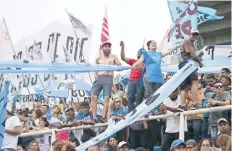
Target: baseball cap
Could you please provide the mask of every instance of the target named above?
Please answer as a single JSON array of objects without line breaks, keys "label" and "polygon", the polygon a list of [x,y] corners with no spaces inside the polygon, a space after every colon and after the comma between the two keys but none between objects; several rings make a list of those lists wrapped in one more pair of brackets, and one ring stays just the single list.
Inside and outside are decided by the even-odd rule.
[{"label": "baseball cap", "polygon": [[190,145],[195,146],[197,146],[197,142],[195,140],[191,139],[190,139],[186,142],[186,146]]},{"label": "baseball cap", "polygon": [[129,143],[128,143],[124,141],[123,141],[119,143],[117,147],[117,149],[120,149],[122,146],[127,145],[129,147],[130,146]]},{"label": "baseball cap", "polygon": [[110,45],[110,48],[112,44],[108,41],[107,41],[103,43],[102,46],[107,45],[107,44]]},{"label": "baseball cap", "polygon": [[172,142],[170,150],[174,149],[179,146],[182,145],[186,147],[186,145],[184,141],[179,139],[178,139],[176,140],[175,140]]},{"label": "baseball cap", "polygon": [[221,118],[217,121],[217,125],[218,124],[221,122],[229,123],[228,122],[225,118]]},{"label": "baseball cap", "polygon": [[197,29],[193,29],[195,28],[191,29],[191,34],[196,33],[198,33],[199,35],[199,30]]}]

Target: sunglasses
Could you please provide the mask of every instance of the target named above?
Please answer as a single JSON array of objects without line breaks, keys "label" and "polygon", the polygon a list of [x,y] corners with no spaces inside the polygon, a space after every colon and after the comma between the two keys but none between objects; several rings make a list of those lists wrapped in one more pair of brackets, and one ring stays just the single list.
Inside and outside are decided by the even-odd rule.
[{"label": "sunglasses", "polygon": [[196,33],[192,33],[193,36],[198,36],[200,34]]},{"label": "sunglasses", "polygon": [[223,88],[223,86],[215,86],[213,87],[218,89],[219,88]]}]

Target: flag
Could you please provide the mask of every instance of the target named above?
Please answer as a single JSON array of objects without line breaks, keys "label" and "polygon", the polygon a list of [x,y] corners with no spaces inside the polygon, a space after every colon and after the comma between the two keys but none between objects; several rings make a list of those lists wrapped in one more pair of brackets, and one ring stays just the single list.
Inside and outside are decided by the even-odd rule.
[{"label": "flag", "polygon": [[[197,19],[197,23],[198,25],[209,20],[219,20],[224,18],[224,16],[217,16],[216,14],[217,10],[211,8],[198,6]],[[173,1],[168,1],[169,10],[172,18],[172,21],[174,21],[181,13],[182,12],[186,9],[188,5],[187,4]]]},{"label": "flag", "polygon": [[[195,0],[191,2],[190,2],[187,7],[175,20],[172,24],[169,29],[166,33],[158,48],[158,51],[166,51],[171,48],[177,45],[182,42],[189,37],[192,28],[197,28],[197,1]],[[180,59],[180,53],[178,48],[177,50],[173,51],[173,53],[167,56],[162,60],[164,64],[174,64],[179,63]]]},{"label": "flag", "polygon": [[103,18],[102,29],[101,36],[100,47],[100,51],[101,53],[102,45],[103,43],[108,42],[110,41],[109,30],[108,23],[107,10],[105,7],[105,14]]},{"label": "flag", "polygon": [[31,54],[31,59],[34,60],[43,60],[43,55],[40,47],[39,46],[39,45],[35,40],[34,43]]},{"label": "flag", "polygon": [[4,19],[3,18],[0,22],[0,59],[6,59],[4,60],[9,59],[7,60],[12,59],[13,59],[14,55],[15,55],[14,51],[14,47],[13,47],[9,33]]},{"label": "flag", "polygon": [[0,108],[1,112],[0,117],[0,148],[2,147],[2,143],[4,138],[4,134],[5,124],[6,119],[7,103],[8,100],[7,97],[9,89],[9,82],[6,82],[2,92],[1,91],[0,98]]},{"label": "flag", "polygon": [[63,50],[65,55],[65,61],[69,63],[75,63],[75,61],[69,51],[62,45]]},{"label": "flag", "polygon": [[68,15],[74,29],[80,29],[82,31],[86,34],[90,36],[91,34],[91,30],[83,23],[78,19],[74,17],[74,16],[67,12]]}]

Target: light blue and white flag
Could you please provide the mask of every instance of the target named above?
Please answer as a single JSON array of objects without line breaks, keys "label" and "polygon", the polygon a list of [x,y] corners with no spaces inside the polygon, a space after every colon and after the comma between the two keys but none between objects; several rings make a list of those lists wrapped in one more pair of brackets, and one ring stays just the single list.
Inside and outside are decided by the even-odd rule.
[{"label": "light blue and white flag", "polygon": [[9,82],[6,82],[4,87],[0,95],[0,112],[1,110],[0,115],[0,148],[1,148],[4,137],[4,133],[5,125],[6,117],[7,103],[7,99],[8,101],[7,97],[9,90]]},{"label": "light blue and white flag", "polygon": [[[220,20],[224,18],[224,16],[217,16],[216,14],[217,10],[207,7],[204,7],[198,6],[197,17],[197,23],[198,25],[209,20]],[[187,8],[188,4],[184,3],[177,2],[173,1],[168,1],[168,5],[172,20],[173,21]]]},{"label": "light blue and white flag", "polygon": [[[197,28],[197,20],[198,4],[196,0],[190,2],[187,6],[178,16],[173,22],[171,26],[167,32],[166,33],[162,41],[157,50],[161,52],[163,51],[167,51],[168,49],[172,48],[182,42],[189,37],[192,28]],[[167,56],[162,60],[164,64],[174,64],[179,63],[180,59],[180,50],[178,49],[174,51],[172,51],[174,52]]]}]

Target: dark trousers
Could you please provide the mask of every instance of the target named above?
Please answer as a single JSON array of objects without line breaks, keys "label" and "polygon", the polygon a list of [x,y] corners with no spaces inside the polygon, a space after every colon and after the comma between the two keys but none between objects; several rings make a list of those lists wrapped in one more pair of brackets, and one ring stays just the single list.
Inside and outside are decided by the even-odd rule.
[{"label": "dark trousers", "polygon": [[131,149],[137,149],[135,148],[142,147],[147,148],[147,138],[148,140],[147,135],[147,130],[137,131],[133,131],[135,130],[130,129],[130,143]]},{"label": "dark trousers", "polygon": [[174,140],[179,139],[179,133],[166,133],[165,131],[164,136],[161,146],[161,151],[169,151],[172,143]]},{"label": "dark trousers", "polygon": [[160,146],[161,144],[161,134],[160,136],[161,128],[161,122],[157,120],[150,120],[152,121],[147,121],[148,127],[148,149],[153,150],[154,146],[156,145]]},{"label": "dark trousers", "polygon": [[[144,95],[144,86],[142,84],[141,85],[139,81],[134,81],[130,80],[128,84],[128,112],[132,111],[132,110],[142,102],[142,99]],[[133,104],[136,102],[136,105]]]},{"label": "dark trousers", "polygon": [[208,118],[209,117],[203,117],[202,128],[202,138],[211,138],[211,137],[208,133],[209,128],[208,130],[209,125]]},{"label": "dark trousers", "polygon": [[199,141],[202,137],[201,133],[202,135],[201,129],[202,131],[202,120],[189,120],[187,121],[188,129],[188,133],[187,138],[189,139],[193,139],[198,143]]}]

